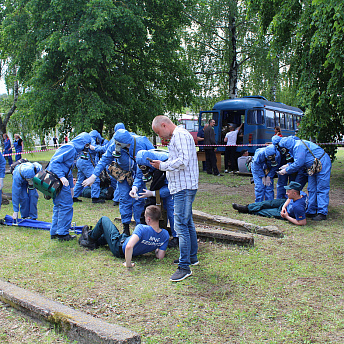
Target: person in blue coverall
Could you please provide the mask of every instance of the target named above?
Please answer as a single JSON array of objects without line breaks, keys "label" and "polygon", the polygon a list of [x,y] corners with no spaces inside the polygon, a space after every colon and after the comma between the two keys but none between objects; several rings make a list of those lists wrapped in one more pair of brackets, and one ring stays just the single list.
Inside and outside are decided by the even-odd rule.
[{"label": "person in blue coverall", "polygon": [[169,239],[169,235],[166,229],[161,229],[159,225],[159,219],[161,215],[160,208],[156,206],[152,205],[146,208],[145,213],[145,217],[146,225],[141,224],[137,225],[131,237],[124,233],[120,234],[118,230],[108,217],[102,217],[95,226],[93,230],[89,232],[89,227],[84,225],[81,236],[79,239],[79,244],[84,247],[88,248],[92,250],[107,244],[114,256],[120,258],[124,257],[126,261],[122,264],[127,268],[131,268],[135,265],[132,261],[132,257],[155,251],[156,258],[160,259],[164,258]]},{"label": "person in blue coverall", "polygon": [[257,149],[254,155],[251,166],[251,171],[253,176],[255,187],[255,202],[260,202],[266,200],[274,200],[274,185],[273,178],[278,169],[280,162],[280,154],[273,145],[269,145],[269,146],[262,148]]},{"label": "person in blue coverall", "polygon": [[[278,174],[278,179],[276,187],[277,194],[276,199],[283,199],[287,198],[284,186],[287,186],[289,182],[294,181],[300,183],[303,189],[308,180],[308,176],[305,170],[306,169],[302,169],[297,172],[289,175],[288,174],[282,175]],[[278,144],[282,138],[281,136],[275,135],[272,138],[272,143],[280,153],[281,157],[280,165],[279,167],[286,165],[285,164],[293,162],[293,159],[286,148],[281,148]],[[299,141],[299,138],[294,136],[289,137]]]},{"label": "person in blue coverall", "polygon": [[[4,133],[3,135],[4,145],[4,154],[12,154],[12,147],[11,142],[7,134],[8,133]],[[12,156],[10,155],[6,157],[9,165],[11,165],[13,163]]]},{"label": "person in blue coverall", "polygon": [[56,197],[53,201],[54,206],[53,211],[52,223],[50,231],[51,239],[58,239],[62,241],[68,241],[73,239],[76,237],[69,234],[69,230],[71,225],[73,214],[73,198],[74,188],[72,170],[78,155],[85,149],[86,151],[92,140],[91,136],[88,133],[84,132],[75,137],[72,141],[60,147],[55,153],[51,159],[49,164],[46,169],[47,170],[53,172],[59,178],[63,185],[61,192]]},{"label": "person in blue coverall", "polygon": [[[94,130],[89,133],[92,140],[87,156],[81,156],[77,161],[76,166],[78,170],[77,177],[77,181],[74,188],[74,193],[73,202],[78,202],[82,201],[77,197],[81,196],[83,189],[82,182],[91,176],[93,172],[95,167],[99,160],[97,152],[94,148],[101,145],[104,140],[98,131]],[[91,187],[91,193],[92,203],[96,204],[105,202],[105,200],[99,198],[100,192],[100,180],[101,179],[97,178]]]},{"label": "person in blue coverall", "polygon": [[23,219],[28,218],[36,220],[38,216],[37,210],[38,196],[38,191],[34,188],[32,179],[38,172],[42,170],[42,166],[38,163],[25,162],[16,166],[13,172],[12,190],[13,216],[13,220],[17,220],[19,210]]},{"label": "person in blue coverall", "polygon": [[5,171],[6,161],[1,152],[0,153],[0,208],[1,210],[2,196],[2,190],[4,185]]},{"label": "person in blue coverall", "polygon": [[291,181],[288,186],[283,186],[289,199],[278,199],[254,203],[243,206],[235,203],[232,204],[233,208],[237,210],[242,213],[247,213],[267,217],[271,217],[288,220],[290,222],[297,225],[306,225],[306,212],[308,200],[307,194],[303,192],[301,184],[294,181]]},{"label": "person in blue coverall", "polygon": [[282,166],[278,173],[282,175],[294,173],[303,169],[308,169],[313,165],[315,158],[319,159],[322,165],[321,171],[308,176],[308,193],[309,201],[306,215],[316,221],[321,221],[327,219],[329,199],[331,168],[332,167],[331,160],[327,153],[320,147],[314,143],[304,140],[296,140],[291,137],[281,138],[279,146],[287,149],[294,160],[292,163]]},{"label": "person in blue coverall", "polygon": [[155,204],[157,200],[157,192],[161,199],[163,206],[167,213],[167,217],[169,221],[171,230],[172,238],[169,243],[168,247],[172,248],[178,246],[178,236],[174,229],[174,202],[171,194],[168,188],[168,183],[165,172],[154,168],[147,159],[165,161],[168,159],[168,151],[163,151],[154,149],[152,150],[141,150],[137,153],[136,160],[138,167],[135,179],[133,185],[139,189],[141,185],[141,181],[144,175],[151,174],[153,177],[151,184],[150,190],[143,189],[143,193],[139,193],[139,198],[153,198]]},{"label": "person in blue coverall", "polygon": [[16,154],[15,156],[15,160],[17,161],[21,159],[21,154],[20,154],[23,150],[23,141],[19,134],[14,134],[14,138],[13,145],[15,149]]},{"label": "person in blue coverall", "polygon": [[[114,160],[121,169],[126,172],[130,172],[133,178],[135,178],[135,176],[137,165],[135,160],[137,152],[140,150],[145,150],[154,149],[154,147],[149,140],[145,137],[129,133],[126,129],[118,129],[113,137],[113,141],[109,146],[96,167],[92,176],[83,182],[83,186],[87,186],[91,185],[104,169]],[[135,187],[131,188],[128,182],[127,178],[118,183],[120,199],[119,209],[124,233],[130,234],[129,225],[133,214],[136,224],[140,224],[140,217],[144,207],[144,200],[138,198],[137,191],[142,192],[143,185],[139,190]]]}]

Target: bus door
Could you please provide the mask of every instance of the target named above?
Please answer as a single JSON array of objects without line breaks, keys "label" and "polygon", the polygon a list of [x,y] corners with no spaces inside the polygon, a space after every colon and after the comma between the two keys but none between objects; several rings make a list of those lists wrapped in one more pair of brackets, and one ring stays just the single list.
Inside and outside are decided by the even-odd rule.
[{"label": "bus door", "polygon": [[[206,124],[208,124],[210,119],[214,119],[215,121],[214,132],[215,130],[215,138],[216,144],[221,144],[221,125],[222,121],[221,120],[220,111],[214,110],[210,111],[201,111],[199,117],[199,127],[200,129],[204,128]],[[223,147],[218,147],[218,150],[222,150],[224,151]]]},{"label": "bus door", "polygon": [[[262,108],[254,108],[246,110],[243,140],[243,144],[254,144],[265,143],[264,138],[266,126],[265,128],[264,109]],[[249,151],[249,153],[254,154],[255,150],[260,147],[255,146],[251,147],[247,146],[248,147],[242,147]]]}]

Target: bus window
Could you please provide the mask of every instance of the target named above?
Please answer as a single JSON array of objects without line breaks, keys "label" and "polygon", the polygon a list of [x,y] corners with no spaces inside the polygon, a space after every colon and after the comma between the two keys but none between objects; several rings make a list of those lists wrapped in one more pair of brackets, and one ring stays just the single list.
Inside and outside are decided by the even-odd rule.
[{"label": "bus window", "polygon": [[259,125],[264,124],[264,121],[263,110],[248,110],[247,117],[247,123],[250,125]]},{"label": "bus window", "polygon": [[208,124],[210,119],[214,119],[215,121],[215,127],[218,123],[218,116],[219,116],[218,112],[207,112],[202,114],[201,126],[204,127],[206,123],[207,124]]},{"label": "bus window", "polygon": [[285,123],[285,115],[284,113],[280,113],[280,127],[281,129],[285,129],[286,128]]},{"label": "bus window", "polygon": [[274,115],[274,111],[268,110],[266,110],[266,127],[271,127],[271,128],[275,127]]},{"label": "bus window", "polygon": [[293,124],[293,115],[289,114],[286,114],[286,129],[288,130],[292,130],[294,129]]},{"label": "bus window", "polygon": [[279,112],[275,112],[275,126],[280,126],[280,117],[279,114],[280,116]]}]

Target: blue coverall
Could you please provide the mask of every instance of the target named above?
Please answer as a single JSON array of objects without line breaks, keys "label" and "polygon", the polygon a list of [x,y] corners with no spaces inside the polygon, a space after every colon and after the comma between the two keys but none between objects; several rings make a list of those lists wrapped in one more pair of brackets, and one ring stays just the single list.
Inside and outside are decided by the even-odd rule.
[{"label": "blue coverall", "polygon": [[[78,170],[77,177],[77,181],[75,185],[74,192],[74,196],[75,198],[79,197],[82,193],[83,189],[82,182],[93,174],[94,169],[97,164],[99,160],[96,150],[90,150],[89,148],[88,153],[87,160],[80,157],[77,161],[76,166]],[[97,178],[91,187],[91,199],[98,199],[100,194],[100,180],[101,179]],[[94,146],[101,145],[103,139],[98,131],[94,130],[89,133],[92,140],[90,144]]]},{"label": "blue coverall", "polygon": [[[290,174],[278,175],[278,179],[276,187],[277,193],[276,199],[286,199],[287,197],[284,186],[287,186],[291,181],[295,181],[301,184],[302,188],[304,187],[308,180],[308,176],[305,170],[302,169],[296,173]],[[280,166],[283,166],[288,163],[290,163],[294,160],[292,158],[287,160],[288,149],[285,154],[281,154],[281,161]],[[272,138],[272,142],[276,148],[279,148],[279,142],[283,138],[275,134]],[[294,136],[288,136],[295,140],[299,140],[299,138]]]},{"label": "blue coverall", "polygon": [[314,157],[310,152],[305,145],[307,145],[316,158],[320,159],[322,166],[322,170],[308,177],[308,203],[307,214],[313,215],[318,214],[327,215],[328,211],[330,184],[331,166],[332,168],[331,160],[327,153],[320,147],[314,143],[306,140],[296,140],[290,137],[282,139],[279,143],[279,146],[288,149],[294,160],[286,169],[287,174],[294,173],[306,168],[306,169],[311,167],[314,161]]},{"label": "blue coverall", "polygon": [[[177,237],[177,234],[174,229],[174,203],[173,198],[168,188],[168,182],[166,177],[165,179],[165,183],[163,187],[159,189],[160,196],[163,202],[163,206],[167,213],[167,217],[169,221],[172,234],[173,237]],[[152,172],[156,169],[148,162],[147,157],[153,160],[167,161],[168,157],[168,151],[164,151],[164,152],[154,149],[152,150],[141,150],[137,153],[136,160],[138,165],[144,165],[149,167]],[[137,168],[137,173],[133,185],[139,187],[140,183],[142,182],[137,179],[142,179],[142,171],[139,166]]]},{"label": "blue coverall", "polygon": [[[18,140],[14,140],[13,145],[15,149],[15,152],[17,153],[21,153],[22,151],[22,145],[19,145],[18,142],[20,139]],[[15,156],[15,160],[17,161],[21,159],[21,154],[17,154]]]},{"label": "blue coverall", "polygon": [[52,225],[50,231],[50,235],[68,235],[72,220],[73,214],[73,203],[71,191],[74,187],[73,180],[72,169],[78,154],[82,152],[86,144],[91,144],[91,137],[88,133],[84,132],[77,136],[70,142],[60,147],[53,156],[47,168],[50,171],[56,174],[58,178],[64,177],[69,180],[69,186],[63,186],[61,191],[53,201],[54,205],[53,210]]},{"label": "blue coverall", "polygon": [[[135,178],[136,169],[137,165],[135,161],[135,156],[139,150],[145,150],[154,149],[154,147],[149,140],[145,137],[130,134],[126,129],[118,129],[114,135],[106,151],[103,155],[94,171],[94,176],[99,176],[102,170],[106,168],[114,159],[123,170],[132,172],[133,178]],[[117,186],[119,190],[120,200],[119,208],[121,216],[121,220],[123,224],[129,224],[133,214],[136,224],[140,224],[140,218],[141,214],[144,209],[144,199],[135,200],[129,196],[129,192],[131,191],[131,187],[125,179],[123,182],[119,182]],[[115,159],[112,154],[115,150],[116,146],[116,142],[120,142],[122,144],[130,144],[129,148],[129,152],[125,149],[121,149],[121,156]],[[142,192],[142,188],[145,187],[144,182],[137,192]],[[134,145],[135,147],[135,153],[134,150]]]},{"label": "blue coverall", "polygon": [[[254,155],[252,162],[251,169],[254,181],[255,187],[255,202],[260,202],[266,200],[274,200],[274,185],[273,178],[275,174],[278,169],[280,162],[280,152],[276,151],[274,146],[271,145],[266,147],[257,149]],[[277,166],[273,167],[272,168],[271,163],[266,157],[266,150],[269,156],[270,152],[276,155]],[[261,178],[266,177],[264,170],[268,168],[270,169],[267,175],[271,178],[271,183],[267,186],[264,185]]]},{"label": "blue coverall", "polygon": [[15,167],[13,173],[12,190],[12,194],[13,212],[20,212],[22,218],[30,218],[36,220],[38,216],[37,209],[38,198],[38,194],[37,190],[33,186],[32,179],[38,172],[42,170],[42,166],[38,163],[25,162]]},{"label": "blue coverall", "polygon": [[[0,178],[5,178],[5,171],[6,161],[1,152],[0,153]],[[1,210],[2,196],[2,186],[0,189],[0,208]],[[2,180],[2,184],[3,186],[3,182]]]},{"label": "blue coverall", "polygon": [[[12,154],[11,142],[9,138],[8,137],[5,141],[4,139],[4,154]],[[8,161],[9,165],[11,165],[13,163],[12,156],[10,155],[6,157]]]}]

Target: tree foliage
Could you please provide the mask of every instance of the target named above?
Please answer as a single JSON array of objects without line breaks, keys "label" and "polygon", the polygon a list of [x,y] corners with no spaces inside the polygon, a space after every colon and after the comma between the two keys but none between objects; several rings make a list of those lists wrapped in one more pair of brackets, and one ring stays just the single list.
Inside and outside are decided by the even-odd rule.
[{"label": "tree foliage", "polygon": [[195,82],[180,44],[180,28],[188,23],[183,13],[192,2],[185,0],[170,1],[164,0],[149,0],[142,2],[131,0],[116,1],[110,0],[58,0],[54,1],[40,0],[2,0],[1,45],[2,58],[7,58],[10,64],[18,66],[18,77],[21,85],[25,87],[25,101],[28,105],[30,117],[34,123],[35,128],[46,130],[55,127],[63,117],[65,130],[69,131],[74,127],[76,132],[93,128],[99,130],[112,128],[119,120],[125,123],[133,130],[140,128],[148,130],[150,121],[155,115],[180,108],[190,101]]},{"label": "tree foliage", "polygon": [[[289,75],[296,96],[301,104],[306,110],[306,115],[302,121],[301,130],[302,137],[311,137],[318,142],[333,142],[340,138],[344,131],[344,101],[343,97],[344,57],[343,39],[344,23],[344,3],[331,0],[305,0],[301,1],[289,0],[282,3],[276,0],[249,0],[250,10],[257,11],[260,15],[263,34],[271,34],[273,38],[270,52],[275,55],[283,54],[289,57]],[[333,146],[325,146],[333,159],[336,150]]]}]

